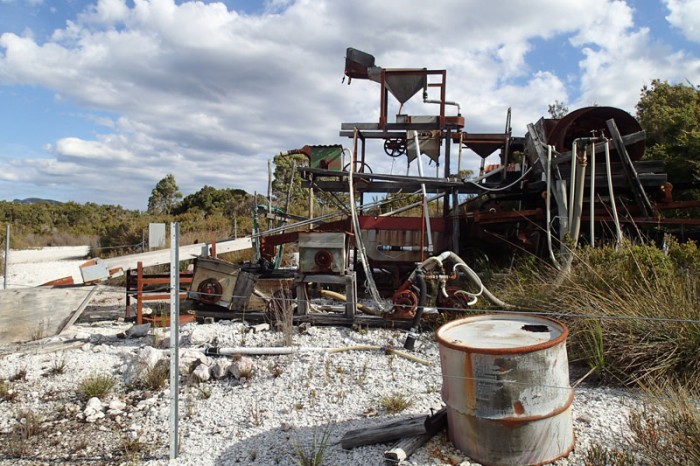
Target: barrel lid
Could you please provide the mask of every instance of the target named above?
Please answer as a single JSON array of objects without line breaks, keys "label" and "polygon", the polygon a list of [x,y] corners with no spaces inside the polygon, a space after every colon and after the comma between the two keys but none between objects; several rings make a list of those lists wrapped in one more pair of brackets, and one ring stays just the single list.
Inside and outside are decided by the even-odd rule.
[{"label": "barrel lid", "polygon": [[568,329],[564,324],[552,319],[536,316],[509,313],[506,314],[483,315],[465,318],[450,322],[439,328],[437,332],[437,338],[439,343],[455,349],[485,353],[523,353],[551,347],[566,339],[568,335]]}]

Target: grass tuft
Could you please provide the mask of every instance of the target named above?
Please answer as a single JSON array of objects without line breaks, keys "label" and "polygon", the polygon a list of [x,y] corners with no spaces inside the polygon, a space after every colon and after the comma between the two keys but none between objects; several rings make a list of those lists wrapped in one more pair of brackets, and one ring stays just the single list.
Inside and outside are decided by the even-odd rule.
[{"label": "grass tuft", "polygon": [[395,392],[390,395],[383,396],[380,400],[381,406],[390,414],[395,414],[403,411],[409,408],[414,402],[401,393]]},{"label": "grass tuft", "polygon": [[12,382],[21,381],[25,381],[27,377],[27,369],[25,368],[20,368],[11,376],[9,380]]},{"label": "grass tuft", "polygon": [[55,375],[64,374],[66,367],[66,361],[62,356],[53,360],[51,367],[47,370],[47,375]]},{"label": "grass tuft", "polygon": [[112,375],[100,374],[94,374],[87,377],[80,382],[78,389],[79,394],[84,398],[88,399],[94,397],[103,398],[108,394],[109,394],[116,384],[116,380]]},{"label": "grass tuft", "polygon": [[4,380],[0,380],[0,401],[11,401],[15,400],[18,396],[18,391],[14,390],[9,382]]},{"label": "grass tuft", "polygon": [[298,438],[293,442],[294,454],[293,459],[298,466],[322,466],[326,453],[331,434],[331,428],[327,426],[320,431],[315,430],[310,443],[301,443]]},{"label": "grass tuft", "polygon": [[170,362],[167,360],[159,360],[154,366],[146,369],[139,381],[139,385],[143,388],[155,391],[164,388],[168,383],[170,372]]},{"label": "grass tuft", "polygon": [[17,423],[15,428],[10,435],[8,453],[15,458],[21,458],[27,456],[29,449],[28,440],[37,435],[42,431],[42,425],[41,420],[37,414],[30,410],[21,410],[17,416]]}]

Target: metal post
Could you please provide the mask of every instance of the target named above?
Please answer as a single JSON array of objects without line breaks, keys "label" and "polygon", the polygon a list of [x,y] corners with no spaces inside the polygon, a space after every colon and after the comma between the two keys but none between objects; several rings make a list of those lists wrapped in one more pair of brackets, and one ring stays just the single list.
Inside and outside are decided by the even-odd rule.
[{"label": "metal post", "polygon": [[3,285],[3,289],[7,289],[8,266],[9,258],[10,233],[10,224],[7,224],[6,227],[5,253],[4,260],[4,266]]},{"label": "metal post", "polygon": [[170,460],[176,459],[179,451],[178,425],[179,375],[179,350],[178,346],[179,340],[179,232],[179,225],[176,221],[171,224],[171,248],[170,271],[170,416],[169,420],[170,428]]}]

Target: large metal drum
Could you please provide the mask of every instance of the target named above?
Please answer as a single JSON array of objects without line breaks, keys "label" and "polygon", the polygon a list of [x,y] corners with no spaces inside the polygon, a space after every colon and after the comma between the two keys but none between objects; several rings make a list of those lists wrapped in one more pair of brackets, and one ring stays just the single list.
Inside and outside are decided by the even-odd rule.
[{"label": "large metal drum", "polygon": [[572,415],[573,391],[569,386],[568,361],[566,349],[567,326],[555,320],[541,317],[510,313],[470,317],[450,322],[439,328],[437,332],[443,378],[442,397],[447,406],[449,440],[472,459],[488,466],[520,466],[546,464],[569,454],[574,446]]}]

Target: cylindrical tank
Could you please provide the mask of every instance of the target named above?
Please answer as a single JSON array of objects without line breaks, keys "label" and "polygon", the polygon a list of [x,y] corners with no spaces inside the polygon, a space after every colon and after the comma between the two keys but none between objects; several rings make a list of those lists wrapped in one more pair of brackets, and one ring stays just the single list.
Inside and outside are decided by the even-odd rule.
[{"label": "cylindrical tank", "polygon": [[575,445],[571,409],[574,391],[569,387],[568,360],[566,349],[567,328],[563,323],[548,318],[512,313],[471,316],[447,323],[437,330],[443,381],[442,397],[447,406],[449,439],[461,450],[472,459],[488,466],[520,466],[546,464],[569,454]]}]

